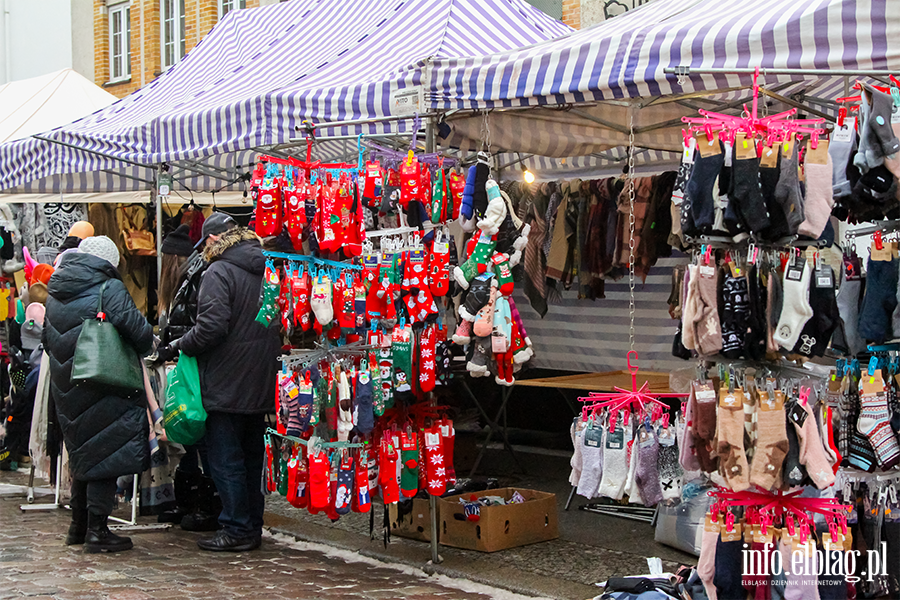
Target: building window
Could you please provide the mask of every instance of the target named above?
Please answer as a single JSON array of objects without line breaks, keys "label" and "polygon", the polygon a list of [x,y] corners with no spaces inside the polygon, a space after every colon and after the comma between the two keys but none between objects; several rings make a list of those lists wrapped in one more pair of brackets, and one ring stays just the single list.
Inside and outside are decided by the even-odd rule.
[{"label": "building window", "polygon": [[219,0],[219,18],[220,20],[229,12],[233,10],[246,8],[246,0]]},{"label": "building window", "polygon": [[184,0],[162,0],[161,7],[162,59],[162,65],[164,69],[172,66],[181,60],[185,54],[185,5]]},{"label": "building window", "polygon": [[121,81],[129,78],[131,74],[130,29],[130,7],[128,3],[123,3],[115,6],[110,6],[108,11],[109,21],[109,32],[110,38],[109,42],[110,56],[110,81]]}]

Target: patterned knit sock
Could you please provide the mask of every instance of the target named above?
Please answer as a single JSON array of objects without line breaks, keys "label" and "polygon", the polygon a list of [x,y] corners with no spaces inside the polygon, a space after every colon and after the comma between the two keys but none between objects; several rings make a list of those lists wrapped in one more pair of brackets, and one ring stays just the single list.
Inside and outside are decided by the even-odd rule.
[{"label": "patterned knit sock", "polygon": [[657,461],[657,467],[659,475],[659,482],[664,500],[680,500],[683,472],[678,457],[679,449],[676,443],[676,432],[677,426],[671,427],[660,428],[658,432],[659,450]]},{"label": "patterned knit sock", "polygon": [[744,436],[742,398],[743,392],[737,388],[734,392],[730,392],[724,387],[720,393],[722,399],[719,404],[717,414],[717,450],[725,479],[733,491],[742,491],[749,488],[749,469],[744,447]]},{"label": "patterned knit sock", "polygon": [[[900,446],[890,424],[890,413],[883,387],[880,370],[876,370],[874,377],[864,378],[861,399],[862,406],[857,425],[858,432],[867,437],[875,451],[879,464],[883,470],[888,470],[900,462]],[[874,379],[874,383],[869,382]]]},{"label": "patterned knit sock", "polygon": [[753,458],[750,475],[750,482],[755,485],[765,490],[772,490],[780,472],[789,447],[786,429],[786,418],[783,406],[779,408],[769,408],[767,395],[760,398],[759,425],[759,435],[756,452]]},{"label": "patterned knit sock", "polygon": [[635,481],[639,488],[643,502],[645,506],[654,506],[663,500],[657,464],[659,449],[658,441],[654,432],[646,427],[642,426],[636,439],[636,445],[631,452],[638,451],[638,463],[635,475]]}]

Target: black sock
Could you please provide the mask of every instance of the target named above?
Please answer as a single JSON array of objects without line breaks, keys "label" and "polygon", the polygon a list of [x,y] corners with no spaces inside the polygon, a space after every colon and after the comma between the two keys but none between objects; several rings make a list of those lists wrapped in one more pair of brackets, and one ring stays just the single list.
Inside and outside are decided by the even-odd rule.
[{"label": "black sock", "polygon": [[723,542],[720,538],[717,542],[715,558],[715,571],[713,582],[716,588],[718,598],[735,600],[747,597],[742,584],[742,557],[743,543],[741,539],[730,542]]},{"label": "black sock", "polygon": [[740,159],[734,158],[732,172],[733,183],[733,193],[730,199],[737,204],[737,208],[750,232],[759,232],[765,230],[770,224],[768,212],[760,187],[760,172],[758,159]]},{"label": "black sock", "polygon": [[691,208],[694,224],[697,230],[704,232],[711,230],[714,220],[715,208],[712,194],[716,179],[724,164],[724,154],[720,152],[719,154],[708,156],[701,156],[696,159],[692,173],[687,185],[686,192],[691,197]]}]

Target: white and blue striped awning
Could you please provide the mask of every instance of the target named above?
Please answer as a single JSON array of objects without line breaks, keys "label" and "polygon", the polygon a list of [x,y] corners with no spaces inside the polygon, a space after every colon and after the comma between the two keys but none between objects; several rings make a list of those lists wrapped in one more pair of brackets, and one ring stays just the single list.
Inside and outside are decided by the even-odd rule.
[{"label": "white and blue striped awning", "polygon": [[[590,28],[526,48],[477,57],[435,58],[429,92],[436,108],[473,109],[571,103],[628,98],[647,98],[748,86],[751,75],[693,75],[681,83],[675,74],[665,74],[664,69],[684,65],[695,70],[705,68],[739,68],[849,70],[900,69],[900,8],[895,0],[658,0]],[[793,77],[769,75],[765,78],[769,85],[789,80]]]},{"label": "white and blue striped awning", "polygon": [[[103,110],[41,136],[54,141],[32,138],[0,146],[0,190],[28,192],[91,192],[143,190],[154,177],[153,166],[161,162],[176,163],[177,183],[194,190],[219,189],[247,169],[257,151],[288,142],[303,119],[332,122],[390,116],[390,92],[427,83],[430,60],[496,53],[541,42],[568,33],[572,29],[519,0],[296,0],[256,9],[232,11],[178,64],[147,86]],[[341,133],[406,131],[408,123],[375,124]]]}]

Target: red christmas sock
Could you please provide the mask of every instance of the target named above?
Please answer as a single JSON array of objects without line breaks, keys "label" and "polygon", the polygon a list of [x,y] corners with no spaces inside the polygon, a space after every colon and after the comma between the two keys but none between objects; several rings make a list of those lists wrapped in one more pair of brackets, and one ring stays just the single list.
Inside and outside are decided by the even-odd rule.
[{"label": "red christmas sock", "polygon": [[288,462],[289,475],[287,499],[294,507],[301,508],[305,508],[308,502],[306,495],[306,474],[302,464],[304,463],[302,446],[298,446],[294,449],[291,460]]},{"label": "red christmas sock", "polygon": [[318,246],[320,253],[331,253],[335,252],[340,248],[337,238],[336,231],[340,223],[340,218],[338,212],[338,204],[335,187],[328,185],[322,185],[320,188],[320,195],[321,205],[317,213],[318,228],[317,235]]},{"label": "red christmas sock", "polygon": [[271,442],[271,438],[267,435],[266,448],[266,467],[265,471],[266,477],[266,487],[269,493],[273,493],[277,491],[277,487],[275,479],[275,466],[276,462],[274,459],[274,454]]},{"label": "red christmas sock", "polygon": [[341,301],[342,305],[340,314],[338,316],[338,323],[341,329],[342,333],[346,334],[355,332],[356,328],[355,291],[351,276],[347,272],[340,279],[344,280],[344,285],[341,291]]},{"label": "red christmas sock", "polygon": [[436,237],[432,245],[428,260],[429,284],[430,290],[433,296],[440,297],[445,296],[449,290],[449,243]]},{"label": "red christmas sock", "polygon": [[447,477],[444,456],[444,451],[441,436],[441,428],[436,425],[424,431],[424,440],[426,471],[426,488],[429,495],[440,496],[446,491]]},{"label": "red christmas sock", "polygon": [[309,513],[316,514],[321,511],[328,510],[330,494],[330,464],[327,457],[324,452],[320,452],[309,459],[309,482],[308,486],[309,496]]},{"label": "red christmas sock", "polygon": [[281,318],[282,328],[290,335],[293,328],[292,310],[293,308],[293,282],[292,284],[293,271],[285,265],[283,275],[280,281],[280,288],[278,302]]},{"label": "red christmas sock", "polygon": [[401,187],[400,202],[401,207],[406,210],[409,202],[412,200],[419,200],[419,187],[421,176],[419,162],[414,158],[411,160],[404,160],[400,168]]},{"label": "red christmas sock", "polygon": [[462,197],[465,186],[465,177],[460,173],[455,170],[451,170],[448,177],[450,193],[452,201],[452,212],[451,216],[453,220],[457,220],[462,202]]},{"label": "red christmas sock", "polygon": [[447,474],[447,483],[451,485],[456,483],[456,475],[453,462],[454,454],[455,432],[452,420],[446,418],[438,423],[441,431],[441,438],[443,450],[444,463]]},{"label": "red christmas sock", "polygon": [[406,297],[405,302],[410,319],[413,324],[424,321],[431,315],[437,313],[437,307],[429,289],[427,287],[418,290],[418,292],[414,291]]},{"label": "red christmas sock", "polygon": [[826,407],[825,419],[826,423],[826,442],[834,455],[836,459],[832,467],[834,473],[837,474],[840,465],[842,461],[843,457],[839,451],[835,441],[833,426],[833,422],[832,407]]},{"label": "red christmas sock", "polygon": [[268,167],[266,175],[259,188],[255,218],[255,225],[256,233],[261,237],[270,237],[280,233],[282,226],[282,200],[278,174],[280,167],[271,163]]},{"label": "red christmas sock", "polygon": [[[286,182],[286,186],[284,191],[285,221],[292,245],[295,251],[302,252],[303,232],[306,225],[306,211],[304,194],[306,190],[305,182],[299,181],[293,174]],[[290,168],[292,172],[296,170]]]},{"label": "red christmas sock", "polygon": [[313,320],[310,305],[311,280],[308,271],[304,270],[301,276],[299,270],[295,272],[293,280],[294,291],[293,295],[294,299],[294,318],[295,326],[299,326],[304,331],[308,331],[312,325]]},{"label": "red christmas sock", "polygon": [[352,508],[353,512],[359,512],[364,513],[369,511],[371,507],[371,502],[369,488],[368,459],[367,451],[362,449],[356,462],[354,478],[355,482],[355,493],[353,497]]},{"label": "red christmas sock", "polygon": [[388,504],[399,502],[399,485],[397,479],[397,470],[398,452],[390,437],[386,436],[382,438],[379,457],[379,481],[383,503]]},{"label": "red christmas sock", "polygon": [[436,327],[432,323],[424,327],[421,335],[419,357],[419,381],[420,389],[426,393],[432,391],[435,386],[435,369]]}]

